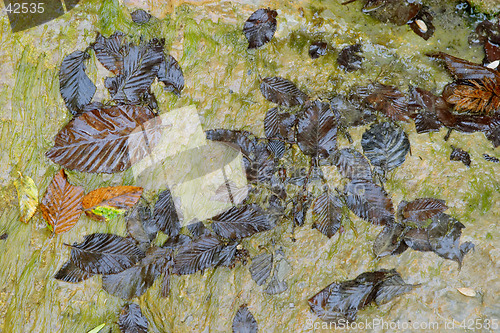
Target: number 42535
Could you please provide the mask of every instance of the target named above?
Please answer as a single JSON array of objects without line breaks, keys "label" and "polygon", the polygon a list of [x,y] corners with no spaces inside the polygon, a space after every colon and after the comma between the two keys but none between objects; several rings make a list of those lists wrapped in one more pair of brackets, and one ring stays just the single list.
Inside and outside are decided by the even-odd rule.
[{"label": "number 42535", "polygon": [[44,3],[15,3],[13,4],[9,3],[5,9],[7,13],[11,14],[30,13],[34,14],[35,13],[43,13],[44,11]]}]

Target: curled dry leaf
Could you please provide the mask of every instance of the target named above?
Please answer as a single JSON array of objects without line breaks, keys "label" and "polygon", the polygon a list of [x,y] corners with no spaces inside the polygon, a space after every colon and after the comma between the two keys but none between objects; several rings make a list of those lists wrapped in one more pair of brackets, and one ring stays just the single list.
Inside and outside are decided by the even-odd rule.
[{"label": "curled dry leaf", "polygon": [[158,142],[161,135],[161,117],[156,117],[150,109],[136,105],[121,105],[119,106],[109,106],[86,112],[69,122],[55,137],[55,144],[46,154],[52,161],[68,169],[92,173],[112,173],[124,171],[134,163],[147,156]]},{"label": "curled dry leaf", "polygon": [[86,52],[76,51],[64,57],[59,73],[60,93],[65,102],[68,109],[73,115],[80,113],[81,109],[91,101],[96,91],[96,87],[85,72],[85,61],[91,57]]},{"label": "curled dry leaf", "polygon": [[392,202],[383,189],[379,186],[369,181],[360,179],[355,179],[345,186],[346,202],[349,209],[359,217],[376,225],[382,225],[389,224],[394,222],[394,210]]},{"label": "curled dry leaf", "polygon": [[38,203],[38,189],[35,184],[33,180],[28,176],[23,176],[19,171],[19,177],[14,182],[17,191],[20,210],[20,221],[26,224],[30,220],[36,211]]},{"label": "curled dry leaf", "polygon": [[84,191],[83,187],[75,186],[71,185],[67,180],[63,168],[54,176],[40,205],[40,209],[44,217],[44,218],[51,227],[54,233],[58,234],[69,230],[77,223],[82,211],[82,200],[84,195]]},{"label": "curled dry leaf", "polygon": [[114,187],[110,187],[100,188],[89,193],[83,198],[82,206],[87,216],[98,221],[107,221],[124,212],[136,204],[142,194],[142,188],[133,186],[118,186]]},{"label": "curled dry leaf", "polygon": [[96,233],[85,236],[83,242],[79,244],[75,243],[71,246],[71,261],[79,268],[89,273],[98,274],[115,274],[123,271],[133,266],[145,256],[144,252],[139,249],[134,243],[133,240],[127,239],[117,235],[109,234]]},{"label": "curled dry leaf", "polygon": [[338,196],[334,196],[330,190],[326,190],[316,198],[312,205],[313,227],[326,236],[330,238],[342,227],[341,221],[343,216],[343,209],[344,204]]},{"label": "curled dry leaf", "polygon": [[242,305],[238,310],[233,320],[232,329],[233,333],[258,333],[258,326],[256,321],[254,317],[246,305]]},{"label": "curled dry leaf", "polygon": [[263,96],[268,100],[272,102],[283,106],[290,107],[300,105],[304,103],[308,98],[307,94],[298,89],[294,83],[288,80],[281,77],[267,77],[262,80],[260,86],[260,90]]},{"label": "curled dry leaf", "polygon": [[248,18],[243,27],[243,31],[249,43],[248,49],[261,47],[272,39],[276,30],[277,24],[276,18],[278,14],[275,10],[261,8],[256,11]]},{"label": "curled dry leaf", "polygon": [[122,309],[119,317],[118,324],[119,328],[122,333],[147,333],[149,325],[147,319],[143,315],[138,304],[133,303],[131,304],[126,304]]},{"label": "curled dry leaf", "polygon": [[336,149],[337,143],[337,133],[338,119],[333,113],[329,104],[317,100],[306,104],[298,117],[297,128],[297,142],[301,151],[305,154],[317,159],[320,158],[328,158],[331,153]]},{"label": "curled dry leaf", "polygon": [[401,165],[405,160],[406,156],[410,149],[410,143],[407,134],[399,127],[387,122],[372,125],[362,136],[361,144],[365,155],[370,161],[372,165],[382,168],[385,171],[390,171]]},{"label": "curled dry leaf", "polygon": [[378,305],[390,301],[395,297],[412,290],[414,286],[406,284],[398,273],[394,269],[390,270],[383,269],[375,272],[367,272],[360,275],[353,280],[332,283],[317,294],[308,300],[310,308],[321,320],[332,323],[351,322],[356,320],[358,310],[363,308],[375,301]]}]

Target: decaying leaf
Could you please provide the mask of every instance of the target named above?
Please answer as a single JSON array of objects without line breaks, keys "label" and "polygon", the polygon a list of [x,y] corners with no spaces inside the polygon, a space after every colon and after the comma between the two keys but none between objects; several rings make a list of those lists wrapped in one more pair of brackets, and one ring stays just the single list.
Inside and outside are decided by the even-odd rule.
[{"label": "decaying leaf", "polygon": [[344,205],[339,196],[334,196],[331,190],[327,190],[316,198],[312,205],[313,227],[326,236],[330,238],[342,227],[341,221],[343,216],[343,211],[342,209]]},{"label": "decaying leaf", "polygon": [[351,322],[356,320],[357,312],[374,301],[378,304],[387,302],[403,293],[410,291],[415,286],[405,284],[400,275],[394,269],[390,270],[383,269],[375,272],[367,272],[360,275],[353,280],[332,283],[317,294],[308,300],[311,309],[321,320],[332,323]]},{"label": "decaying leaf", "polygon": [[500,108],[500,75],[494,79],[485,78],[478,80],[468,80],[461,82],[452,83],[446,86],[443,92],[443,96],[447,102],[454,105],[456,111],[476,113],[492,113],[496,111]]},{"label": "decaying leaf", "polygon": [[115,74],[123,73],[123,60],[124,56],[128,53],[128,44],[125,43],[125,35],[120,32],[116,32],[108,38],[107,38],[98,33],[95,42],[91,46],[95,52],[98,59],[104,67]]},{"label": "decaying leaf", "polygon": [[157,230],[156,228],[151,228],[148,223],[151,218],[151,210],[149,206],[141,203],[138,203],[125,217],[126,224],[127,226],[127,230],[130,236],[140,243],[145,243],[149,244],[156,236]]},{"label": "decaying leaf", "polygon": [[361,143],[365,155],[370,161],[372,165],[379,167],[385,171],[390,171],[402,164],[405,160],[406,156],[410,149],[410,143],[407,134],[399,127],[387,122],[383,122],[371,126],[370,129],[363,133]]},{"label": "decaying leaf", "polygon": [[350,72],[358,70],[362,67],[362,63],[363,57],[357,53],[362,53],[361,44],[353,44],[355,45],[350,45],[343,48],[339,53],[337,59],[337,63],[341,69],[347,72]]},{"label": "decaying leaf", "polygon": [[139,297],[147,291],[153,284],[157,277],[159,277],[163,272],[166,265],[172,265],[173,263],[172,258],[168,249],[153,247],[146,252],[145,257],[135,265],[119,273],[107,275],[103,275],[102,280],[103,289],[112,295],[125,299],[131,299],[134,297]]},{"label": "decaying leaf", "polygon": [[100,188],[90,192],[83,198],[82,205],[86,215],[98,221],[107,221],[123,213],[128,209],[135,205],[141,196],[142,194],[142,188],[133,186],[118,186],[114,187],[110,187]]},{"label": "decaying leaf", "polygon": [[336,166],[339,172],[342,176],[351,180],[356,179],[364,179],[372,182],[372,173],[370,164],[366,158],[362,154],[356,150],[352,148],[343,148],[335,153],[333,157],[333,162]]},{"label": "decaying leaf", "polygon": [[294,225],[299,226],[303,226],[305,222],[306,216],[311,204],[311,198],[308,192],[301,191],[293,200],[293,206],[292,210],[293,218]]},{"label": "decaying leaf", "polygon": [[248,18],[243,27],[243,31],[249,43],[248,49],[261,47],[272,39],[276,30],[277,24],[276,16],[277,18],[278,13],[274,10],[262,8],[256,11]]},{"label": "decaying leaf", "polygon": [[347,205],[351,211],[359,217],[376,225],[380,225],[389,224],[394,222],[394,210],[392,202],[383,189],[379,186],[369,181],[360,179],[355,179],[345,186],[346,201]]},{"label": "decaying leaf", "polygon": [[471,161],[469,153],[462,149],[457,147],[451,146],[452,150],[451,154],[450,155],[450,160],[453,161],[460,161],[465,165],[470,168]]},{"label": "decaying leaf", "polygon": [[71,185],[67,180],[63,169],[61,169],[59,173],[56,174],[49,185],[40,205],[40,209],[44,217],[44,218],[51,227],[54,233],[58,234],[69,230],[77,223],[82,212],[82,200],[84,195],[84,191],[83,187],[75,186]]},{"label": "decaying leaf", "polygon": [[385,23],[389,22],[399,26],[404,25],[417,15],[422,8],[422,4],[413,1],[403,0],[366,0],[365,4],[362,10],[365,13]]},{"label": "decaying leaf", "polygon": [[273,228],[275,224],[273,216],[264,212],[258,205],[253,204],[236,207],[232,207],[226,211],[216,216],[211,218],[211,227],[216,234],[226,239],[237,240],[250,236],[256,233],[269,230]]},{"label": "decaying leaf", "polygon": [[320,41],[316,41],[312,43],[311,44],[309,48],[309,55],[312,59],[316,59],[322,56],[326,55],[328,49],[328,45],[326,42]]},{"label": "decaying leaf", "polygon": [[383,257],[388,255],[392,255],[399,254],[405,251],[409,247],[404,243],[403,238],[404,226],[398,223],[393,223],[395,224],[386,225],[376,238],[373,245],[373,252],[376,257]]},{"label": "decaying leaf", "polygon": [[138,9],[131,13],[131,17],[133,21],[134,22],[138,24],[143,24],[148,23],[152,16],[148,13],[142,9]]},{"label": "decaying leaf", "polygon": [[297,130],[297,142],[301,151],[305,154],[317,159],[320,158],[328,158],[331,153],[336,149],[337,143],[337,128],[338,122],[337,118],[333,113],[329,104],[316,100],[305,105],[298,117]]},{"label": "decaying leaf", "polygon": [[19,171],[19,177],[14,182],[17,191],[20,210],[20,221],[26,224],[30,220],[36,211],[38,204],[38,189],[33,180],[28,176],[23,176]]},{"label": "decaying leaf", "polygon": [[497,78],[499,74],[498,74],[496,70],[462,59],[452,56],[443,52],[441,52],[434,54],[429,54],[430,57],[438,58],[444,60],[447,68],[449,72],[453,75],[455,79],[460,80],[479,80],[488,79],[492,80]]},{"label": "decaying leaf", "polygon": [[73,115],[78,114],[82,108],[90,102],[95,94],[96,88],[94,84],[89,78],[85,72],[85,60],[90,58],[87,52],[76,51],[64,57],[59,73],[60,93],[65,102],[68,109]]},{"label": "decaying leaf", "polygon": [[263,285],[270,276],[272,271],[273,265],[273,255],[269,253],[264,253],[253,258],[252,259],[252,263],[249,269],[252,278],[258,286]]},{"label": "decaying leaf", "polygon": [[444,200],[440,199],[430,198],[418,198],[408,203],[404,201],[401,202],[398,208],[398,215],[404,224],[416,227],[425,227],[428,225],[427,221],[436,215],[445,211],[448,207]]},{"label": "decaying leaf", "polygon": [[179,96],[184,87],[184,77],[183,72],[180,66],[175,58],[171,55],[167,55],[161,63],[157,74],[158,76],[158,80],[165,84],[165,90],[170,91]]},{"label": "decaying leaf", "polygon": [[260,90],[263,96],[268,100],[272,102],[283,106],[290,107],[300,105],[304,103],[308,98],[307,94],[298,89],[294,83],[288,80],[281,77],[267,77],[262,80],[260,86]]},{"label": "decaying leaf", "polygon": [[417,113],[410,114],[414,121],[417,133],[425,133],[439,130],[443,125],[437,115],[439,109],[450,109],[451,105],[446,102],[444,98],[436,96],[430,92],[419,88],[411,88],[411,107],[417,109],[421,110]]},{"label": "decaying leaf", "polygon": [[81,269],[89,273],[98,274],[115,274],[123,271],[133,266],[146,255],[136,246],[132,240],[124,238],[120,236],[111,234],[95,233],[84,237],[84,241],[79,244],[75,243],[71,246],[71,261]]},{"label": "decaying leaf", "polygon": [[376,84],[374,91],[365,98],[365,102],[375,110],[380,112],[393,120],[408,122],[410,119],[409,102],[404,94],[395,87],[381,84]]},{"label": "decaying leaf", "polygon": [[55,137],[55,144],[46,154],[52,161],[68,169],[92,173],[112,173],[124,171],[133,164],[149,154],[161,137],[161,120],[148,108],[135,105],[120,105],[118,106],[108,106],[83,113],[78,117],[69,122]]},{"label": "decaying leaf", "polygon": [[157,201],[154,208],[153,216],[146,224],[147,228],[153,231],[161,231],[170,236],[174,237],[178,235],[181,227],[175,204],[172,197],[170,190],[166,189],[160,193]]},{"label": "decaying leaf", "polygon": [[254,317],[246,305],[242,305],[238,310],[233,320],[232,329],[233,333],[258,333],[258,326],[256,321]]},{"label": "decaying leaf", "polygon": [[274,295],[285,292],[289,288],[286,280],[289,276],[291,271],[291,266],[285,258],[285,254],[282,248],[278,248],[275,252],[273,259],[274,259],[274,268],[272,277],[268,284],[264,290],[265,294]]},{"label": "decaying leaf", "polygon": [[138,304],[133,303],[131,304],[126,304],[122,309],[119,317],[118,324],[119,328],[122,333],[147,333],[149,325],[147,319],[143,315]]},{"label": "decaying leaf", "polygon": [[69,260],[59,269],[54,278],[65,282],[76,283],[81,282],[95,275],[81,269],[77,266],[70,260]]}]

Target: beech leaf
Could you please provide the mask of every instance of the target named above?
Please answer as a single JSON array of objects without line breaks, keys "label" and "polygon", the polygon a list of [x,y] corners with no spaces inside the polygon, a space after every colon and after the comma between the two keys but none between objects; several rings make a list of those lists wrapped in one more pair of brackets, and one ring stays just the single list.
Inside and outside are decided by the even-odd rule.
[{"label": "beech leaf", "polygon": [[76,283],[81,282],[93,276],[95,274],[87,272],[81,269],[77,266],[70,260],[61,267],[54,277],[54,278],[65,282]]},{"label": "beech leaf", "polygon": [[410,149],[410,143],[407,134],[400,128],[388,122],[385,122],[373,125],[362,136],[361,143],[365,155],[370,161],[372,165],[379,167],[385,171],[390,171],[401,165],[405,160],[406,156]]},{"label": "beech leaf", "polygon": [[262,94],[267,100],[272,102],[283,106],[290,107],[300,105],[304,103],[308,98],[307,94],[298,89],[295,84],[288,80],[281,77],[267,77],[262,80],[260,86],[260,90]]},{"label": "beech leaf", "polygon": [[122,309],[119,317],[118,324],[119,328],[122,333],[147,333],[149,325],[147,319],[143,315],[138,304],[133,303],[131,304],[126,304]]},{"label": "beech leaf", "polygon": [[100,188],[89,193],[83,198],[82,204],[85,212],[89,217],[99,221],[106,221],[124,212],[136,204],[142,194],[142,188],[133,186],[117,186],[115,187],[110,187]]},{"label": "beech leaf", "polygon": [[398,215],[401,215],[403,223],[413,222],[417,224],[417,227],[425,227],[424,223],[429,219],[436,215],[445,211],[448,207],[444,200],[440,199],[430,198],[419,198],[403,205],[402,206],[400,202],[400,207],[398,207]]},{"label": "beech leaf", "polygon": [[54,233],[58,234],[69,230],[77,223],[82,212],[82,200],[84,195],[84,191],[83,187],[75,186],[71,185],[67,180],[63,168],[54,176],[40,205],[40,209],[44,218],[51,227]]},{"label": "beech leaf", "polygon": [[136,105],[122,105],[118,106],[109,106],[86,112],[70,121],[55,137],[55,144],[46,154],[52,161],[68,169],[92,173],[113,173],[123,171],[147,155],[160,139],[160,117],[156,117],[150,109]]},{"label": "beech leaf", "polygon": [[273,255],[268,253],[264,253],[253,258],[252,259],[252,263],[249,269],[251,274],[252,279],[256,282],[257,285],[263,285],[269,277],[272,271],[273,265]]},{"label": "beech leaf", "polygon": [[69,111],[74,115],[78,114],[82,108],[90,102],[95,94],[96,88],[94,84],[89,78],[85,72],[85,60],[89,58],[89,55],[85,52],[79,51],[75,51],[64,58],[60,68],[59,75],[60,91],[61,95],[64,100]]},{"label": "beech leaf", "polygon": [[258,333],[258,326],[256,321],[254,317],[246,305],[242,305],[238,310],[233,320],[232,329],[233,333]]},{"label": "beech leaf", "polygon": [[33,180],[28,176],[23,176],[19,171],[19,177],[14,182],[17,191],[20,210],[20,222],[27,223],[32,218],[36,211],[38,204],[38,189],[35,184]]},{"label": "beech leaf", "polygon": [[404,226],[398,223],[386,225],[384,228],[379,234],[375,240],[373,246],[373,252],[376,257],[383,257],[388,255],[399,254],[405,251],[408,247],[403,240],[403,233],[405,230]]},{"label": "beech leaf", "polygon": [[297,130],[297,142],[302,152],[314,158],[327,158],[336,149],[337,143],[337,119],[330,108],[329,104],[316,100],[305,105],[298,117]]},{"label": "beech leaf", "polygon": [[95,42],[91,46],[95,52],[98,59],[104,67],[115,74],[119,74],[123,72],[123,58],[128,52],[128,44],[125,43],[125,35],[120,32],[116,32],[108,38],[107,38],[98,33]]},{"label": "beech leaf", "polygon": [[369,181],[359,179],[355,179],[346,185],[345,189],[347,205],[351,211],[359,217],[376,225],[382,225],[394,222],[394,210],[392,202],[383,189],[379,186]]},{"label": "beech leaf", "polygon": [[356,150],[351,148],[343,148],[335,153],[333,157],[333,161],[342,176],[351,180],[356,179],[364,179],[370,181],[372,180],[372,173],[370,164],[366,158],[362,154]]},{"label": "beech leaf", "polygon": [[329,189],[318,196],[312,205],[312,214],[314,222],[313,227],[317,229],[326,236],[330,238],[342,227],[341,222],[343,214],[342,208],[344,205],[339,197],[334,195]]},{"label": "beech leaf", "polygon": [[179,96],[184,87],[184,77],[183,72],[180,66],[175,58],[171,55],[167,55],[160,65],[157,75],[159,80],[165,84],[165,90],[170,91]]},{"label": "beech leaf", "polygon": [[160,193],[157,201],[154,208],[153,217],[146,223],[146,227],[151,230],[157,231],[161,231],[172,237],[178,236],[181,226],[174,202],[171,193],[168,188]]},{"label": "beech leaf", "polygon": [[146,255],[137,247],[132,240],[124,238],[120,236],[111,234],[94,233],[86,236],[81,244],[74,243],[71,247],[71,261],[81,269],[87,272],[95,274],[115,274],[123,271],[133,266]]},{"label": "beech leaf", "polygon": [[272,39],[276,30],[277,24],[276,16],[277,18],[278,13],[274,10],[262,8],[256,11],[248,18],[243,27],[243,31],[249,43],[248,49],[261,47]]}]

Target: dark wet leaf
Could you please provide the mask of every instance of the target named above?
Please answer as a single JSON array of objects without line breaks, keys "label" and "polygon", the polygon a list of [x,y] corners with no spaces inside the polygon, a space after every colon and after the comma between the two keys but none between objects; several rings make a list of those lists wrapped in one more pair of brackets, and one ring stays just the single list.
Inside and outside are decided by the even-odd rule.
[{"label": "dark wet leaf", "polygon": [[372,173],[370,164],[366,158],[362,154],[356,150],[352,148],[343,148],[335,153],[333,157],[333,162],[337,167],[339,172],[342,176],[351,180],[356,179],[364,179],[370,181],[372,180]]},{"label": "dark wet leaf", "polygon": [[268,149],[267,144],[258,141],[250,132],[242,131],[236,131],[224,129],[207,130],[206,133],[207,139],[215,141],[220,141],[235,144],[242,152],[248,183],[266,182],[270,181],[275,170],[275,162],[271,152]]},{"label": "dark wet leaf", "polygon": [[254,317],[246,305],[242,305],[238,310],[233,320],[232,329],[233,333],[258,333],[258,326],[256,321]]},{"label": "dark wet leaf", "polygon": [[74,283],[78,283],[90,278],[95,274],[84,271],[77,266],[69,259],[58,271],[54,277],[56,279],[66,282]]},{"label": "dark wet leaf", "polygon": [[326,42],[320,41],[315,41],[310,45],[309,50],[309,55],[312,59],[316,59],[322,56],[326,55],[328,49],[328,45]]},{"label": "dark wet leaf", "polygon": [[118,325],[122,333],[147,333],[149,325],[147,319],[143,315],[138,304],[132,303],[133,304],[128,304],[123,307],[118,321]]},{"label": "dark wet leaf", "polygon": [[106,84],[114,100],[120,102],[130,102],[135,103],[140,101],[142,95],[148,91],[159,70],[161,64],[164,60],[163,49],[163,41],[154,39],[147,43],[136,45],[130,44],[128,48],[128,52],[123,59],[123,74],[118,76],[106,79]]},{"label": "dark wet leaf", "polygon": [[328,103],[324,103],[320,101],[316,100],[305,105],[298,117],[297,130],[297,142],[302,152],[314,158],[327,158],[336,149],[337,143],[337,128],[338,122]]},{"label": "dark wet leaf", "polygon": [[360,97],[355,93],[353,93],[353,96],[348,99],[342,95],[338,95],[331,99],[330,102],[331,107],[335,114],[337,111],[340,115],[340,121],[343,125],[347,127],[364,125],[372,122],[376,119],[376,115],[372,112],[371,108],[367,107],[360,101],[356,101]]},{"label": "dark wet leaf", "polygon": [[262,80],[260,86],[260,90],[262,94],[267,100],[272,102],[283,106],[290,107],[300,105],[304,103],[308,98],[307,94],[298,89],[294,83],[288,80],[281,77],[267,77]]},{"label": "dark wet leaf", "polygon": [[398,25],[403,25],[405,24],[417,15],[422,7],[422,4],[416,2],[405,0],[367,0],[362,10],[365,13],[385,23],[389,22]]},{"label": "dark wet leaf", "polygon": [[86,52],[76,51],[64,57],[59,73],[60,93],[65,102],[68,109],[73,115],[79,113],[81,109],[91,101],[96,91],[96,87],[85,72],[85,60],[90,58]]},{"label": "dark wet leaf", "polygon": [[264,128],[265,134],[268,139],[281,139],[288,142],[293,142],[295,135],[294,131],[294,127],[296,123],[296,116],[289,113],[279,113],[277,108],[273,108],[267,111],[264,121]]},{"label": "dark wet leaf", "polygon": [[360,275],[353,280],[332,283],[317,294],[308,300],[311,309],[321,320],[334,323],[351,322],[356,320],[358,310],[363,308],[376,300],[378,304],[389,301],[393,298],[412,289],[403,287],[407,286],[396,271],[383,269],[375,272],[367,272]]},{"label": "dark wet leaf", "polygon": [[161,120],[150,109],[139,106],[125,105],[109,106],[86,112],[70,121],[55,137],[55,144],[46,154],[52,161],[68,169],[92,173],[112,173],[124,171],[147,155],[160,139]]},{"label": "dark wet leaf", "polygon": [[292,213],[293,217],[294,225],[299,226],[303,226],[305,222],[307,213],[310,207],[311,203],[311,199],[309,193],[301,191],[293,200],[293,204]]},{"label": "dark wet leaf", "polygon": [[415,224],[416,227],[425,227],[427,220],[431,218],[437,214],[444,212],[448,207],[444,200],[440,199],[430,198],[419,198],[407,203],[402,201],[398,209],[398,214],[402,218],[402,222],[406,224],[411,223]]},{"label": "dark wet leaf", "polygon": [[327,190],[318,196],[312,205],[312,214],[314,223],[312,227],[315,228],[330,239],[342,226],[341,222],[343,214],[343,210],[342,209],[344,205],[340,198],[329,190]]},{"label": "dark wet leaf", "polygon": [[53,233],[58,234],[70,230],[78,221],[83,211],[82,206],[82,200],[84,196],[84,188],[79,186],[73,186],[68,181],[64,169],[61,169],[54,177],[48,187],[45,195],[40,204],[40,209],[45,220],[51,226]]},{"label": "dark wet leaf", "polygon": [[106,221],[115,217],[135,205],[141,196],[143,190],[141,187],[129,186],[118,186],[114,187],[110,187],[100,188],[90,192],[82,199],[82,206],[87,216],[98,221]]},{"label": "dark wet leaf", "polygon": [[107,275],[103,275],[102,280],[103,289],[110,294],[123,299],[131,299],[134,297],[139,297],[147,291],[153,284],[157,277],[158,277],[162,274],[164,266],[168,263],[172,264],[172,259],[169,254],[171,252],[166,249],[154,247],[148,250],[145,257],[135,265],[119,273]]},{"label": "dark wet leaf", "polygon": [[6,233],[4,233],[0,235],[0,240],[6,240],[8,238],[8,234]]},{"label": "dark wet leaf", "polygon": [[171,193],[168,188],[160,193],[157,201],[155,205],[152,219],[146,223],[147,228],[157,231],[161,231],[170,236],[174,237],[179,234],[181,226],[174,202]]},{"label": "dark wet leaf", "polygon": [[254,204],[237,207],[232,207],[226,211],[210,219],[212,230],[218,235],[226,239],[237,240],[247,237],[260,232],[269,230],[273,228],[275,223],[273,216],[264,212],[258,205]]},{"label": "dark wet leaf", "polygon": [[175,58],[171,55],[167,55],[161,63],[157,74],[158,76],[158,80],[165,84],[165,90],[170,91],[176,94],[176,95],[180,95],[184,87],[184,77],[183,72],[180,66]]},{"label": "dark wet leaf", "polygon": [[469,153],[462,149],[457,147],[451,146],[452,150],[451,154],[450,155],[450,160],[453,161],[460,161],[465,165],[470,168],[471,161]]},{"label": "dark wet leaf", "polygon": [[404,130],[397,126],[387,122],[383,122],[371,126],[362,136],[361,144],[363,148],[364,154],[370,161],[372,165],[379,167],[385,171],[390,171],[401,165],[405,160],[406,156],[410,149],[410,143],[407,135]]},{"label": "dark wet leaf", "polygon": [[376,225],[382,225],[394,223],[394,210],[392,202],[383,189],[379,186],[367,180],[355,179],[346,185],[345,189],[347,205],[351,211],[359,217]]},{"label": "dark wet leaf", "polygon": [[480,80],[489,79],[494,80],[499,76],[498,72],[492,69],[482,66],[482,65],[473,63],[463,59],[458,58],[442,52],[435,54],[431,54],[428,56],[441,59],[445,61],[448,70],[456,79],[461,80]]},{"label": "dark wet leaf", "polygon": [[483,45],[485,53],[485,57],[482,63],[491,63],[500,60],[500,25],[497,20],[497,22],[493,22],[488,20],[484,20],[484,21],[478,24],[475,31],[479,40],[479,43]]},{"label": "dark wet leaf", "polygon": [[123,72],[123,60],[124,56],[128,53],[128,44],[125,43],[125,35],[120,32],[116,32],[108,38],[104,37],[98,33],[97,37],[95,42],[91,45],[94,50],[96,54],[97,58],[105,68],[117,75]]},{"label": "dark wet leaf", "polygon": [[410,28],[418,35],[424,39],[424,40],[428,40],[434,34],[435,28],[432,23],[433,17],[428,8],[429,7],[423,7],[419,12],[409,23]]},{"label": "dark wet leaf", "polygon": [[205,226],[203,222],[195,220],[196,221],[191,221],[187,226],[187,228],[194,238],[197,238],[203,235],[210,235],[211,231],[207,228]]},{"label": "dark wet leaf", "polygon": [[394,274],[387,277],[379,286],[375,296],[375,301],[377,305],[381,305],[390,301],[395,297],[409,292],[415,288],[415,286],[410,284],[406,284],[400,275],[394,270],[391,270]]},{"label": "dark wet leaf", "polygon": [[418,228],[416,229],[411,229],[404,234],[404,240],[407,245],[411,248],[417,251],[432,251],[432,248],[429,242],[428,238],[428,234],[426,229]]},{"label": "dark wet leaf", "polygon": [[139,204],[134,207],[130,213],[126,215],[125,219],[127,227],[127,230],[131,237],[135,239],[138,243],[148,243],[152,241],[156,236],[157,230],[152,228],[148,227],[148,222],[151,218],[151,210],[149,206],[143,204]]},{"label": "dark wet leaf", "polygon": [[109,234],[95,233],[86,236],[81,244],[74,243],[71,247],[71,261],[81,269],[87,272],[95,274],[115,274],[123,271],[131,267],[144,257],[145,255],[134,243],[133,241],[117,235]]},{"label": "dark wet leaf", "polygon": [[384,226],[384,228],[379,234],[375,240],[373,246],[373,252],[376,257],[382,257],[393,254],[398,254],[404,252],[408,247],[403,241],[403,234],[404,228],[400,223],[395,223]]},{"label": "dark wet leaf", "polygon": [[410,119],[409,102],[404,94],[395,87],[381,84],[377,84],[374,91],[365,98],[366,103],[375,110],[394,120],[408,122]]},{"label": "dark wet leaf", "polygon": [[337,59],[337,63],[341,69],[347,72],[350,72],[358,70],[362,67],[362,63],[363,57],[357,53],[362,53],[361,44],[353,44],[355,45],[350,45],[343,48],[339,53]]},{"label": "dark wet leaf", "polygon": [[276,30],[277,24],[276,18],[278,14],[275,10],[261,8],[256,11],[248,18],[243,27],[243,31],[249,43],[248,49],[261,47],[272,39]]},{"label": "dark wet leaf", "polygon": [[174,259],[174,265],[172,273],[182,275],[192,274],[198,271],[202,271],[208,268],[217,266],[223,264],[228,264],[228,266],[233,259],[229,257],[234,252],[232,248],[229,249],[232,251],[224,250],[227,246],[223,242],[213,235],[202,235],[202,236],[187,243],[182,245],[179,249],[177,254]]},{"label": "dark wet leaf", "polygon": [[411,108],[420,109],[419,113],[413,113],[411,116],[414,120],[417,133],[425,133],[439,130],[443,125],[437,115],[437,109],[444,109],[448,110],[452,107],[441,97],[436,96],[430,92],[419,88],[415,88],[411,90],[412,98]]},{"label": "dark wet leaf", "polygon": [[497,158],[493,156],[491,156],[487,154],[483,154],[483,158],[487,161],[495,163],[500,163],[500,160]]},{"label": "dark wet leaf", "polygon": [[131,17],[133,21],[134,22],[138,24],[143,24],[148,23],[152,16],[148,13],[145,11],[141,9],[138,9],[131,13]]},{"label": "dark wet leaf", "polygon": [[273,266],[273,255],[268,253],[264,253],[253,258],[252,259],[252,263],[249,269],[252,278],[259,286],[264,284],[271,274]]}]

